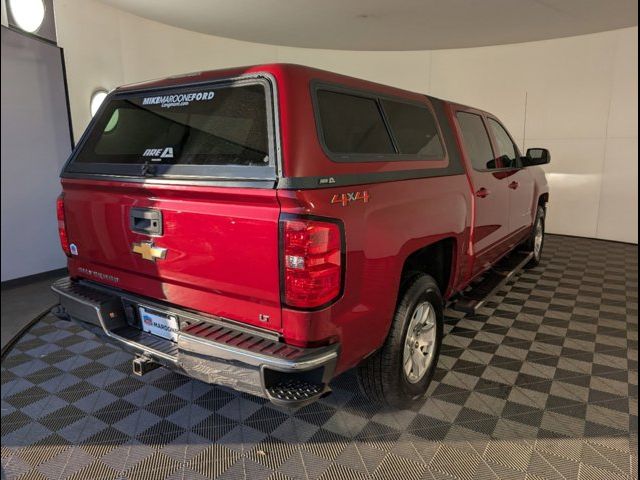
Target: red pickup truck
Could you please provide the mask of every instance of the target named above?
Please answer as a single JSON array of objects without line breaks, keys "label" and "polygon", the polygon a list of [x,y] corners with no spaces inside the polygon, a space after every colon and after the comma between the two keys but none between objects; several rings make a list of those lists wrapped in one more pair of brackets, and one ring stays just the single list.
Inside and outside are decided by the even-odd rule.
[{"label": "red pickup truck", "polygon": [[68,258],[69,276],[52,285],[60,300],[57,315],[78,320],[134,354],[133,371],[139,376],[161,365],[200,380],[265,397],[278,404],[300,406],[327,394],[332,377],[357,366],[361,387],[372,399],[403,407],[424,396],[435,369],[443,334],[443,310],[450,301],[473,307],[469,291],[511,252],[526,252],[521,263],[537,264],[542,250],[548,187],[540,165],[550,161],[547,149],[530,149],[524,157],[497,117],[477,109],[375,83],[302,66],[273,64],[191,74],[117,88],[103,103],[61,173],[63,191],[57,205],[61,245]]}]

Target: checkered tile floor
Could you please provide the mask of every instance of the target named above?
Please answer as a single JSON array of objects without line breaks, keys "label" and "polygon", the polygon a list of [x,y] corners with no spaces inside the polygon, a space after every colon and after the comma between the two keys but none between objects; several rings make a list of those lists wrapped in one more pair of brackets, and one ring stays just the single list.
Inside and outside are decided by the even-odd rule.
[{"label": "checkered tile floor", "polygon": [[352,372],[335,379],[333,395],[294,413],[280,409],[257,398],[205,384],[158,369],[139,379],[130,374],[131,356],[99,340],[83,328],[47,316],[18,342],[2,363],[2,469],[7,478],[42,479],[202,479],[209,478],[288,479],[398,478],[403,479],[606,479],[637,478],[638,295],[636,246],[548,235],[544,265],[521,275],[503,290],[476,316],[448,313],[445,343],[430,397],[422,405],[410,410],[391,411],[369,403],[357,390]]}]

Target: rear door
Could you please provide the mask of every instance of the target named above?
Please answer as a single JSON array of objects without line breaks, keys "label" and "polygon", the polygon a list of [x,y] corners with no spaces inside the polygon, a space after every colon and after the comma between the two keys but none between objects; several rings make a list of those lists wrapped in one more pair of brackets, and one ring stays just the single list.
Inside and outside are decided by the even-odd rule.
[{"label": "rear door", "polygon": [[487,117],[487,123],[492,136],[497,159],[505,170],[503,175],[507,182],[509,207],[509,232],[513,237],[511,242],[515,243],[527,233],[533,222],[533,215],[534,181],[529,171],[522,167],[520,152],[512,138],[504,126],[495,118]]},{"label": "rear door", "polygon": [[116,93],[108,99],[63,172],[64,204],[69,240],[73,245],[70,266],[71,274],[183,307],[271,329],[280,329],[280,304],[278,246],[278,219],[280,210],[274,187],[276,167],[273,108],[270,83],[261,79],[250,79],[141,92]]},{"label": "rear door", "polygon": [[496,162],[489,135],[482,114],[472,109],[464,108],[455,112],[457,122],[464,149],[470,180],[474,194],[474,209],[473,228],[471,238],[475,258],[472,268],[472,276],[487,268],[501,256],[506,251],[505,240],[509,232],[509,224],[507,187],[499,172],[499,166]]}]

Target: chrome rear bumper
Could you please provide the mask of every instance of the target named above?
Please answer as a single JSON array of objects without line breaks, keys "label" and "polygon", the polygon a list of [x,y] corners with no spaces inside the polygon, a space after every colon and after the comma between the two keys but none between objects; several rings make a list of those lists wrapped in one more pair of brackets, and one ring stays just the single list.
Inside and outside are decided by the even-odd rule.
[{"label": "chrome rear bumper", "polygon": [[[164,366],[206,383],[223,385],[262,397],[280,405],[299,406],[312,402],[329,392],[328,384],[333,375],[338,355],[338,345],[315,348],[301,348],[286,345],[273,333],[261,331],[226,320],[192,313],[157,301],[89,282],[64,278],[55,282],[51,288],[59,297],[61,306],[68,316],[91,326],[93,331],[130,352],[150,359]],[[136,305],[141,305],[170,313],[178,317],[180,326],[177,343],[142,331],[140,327]]]}]

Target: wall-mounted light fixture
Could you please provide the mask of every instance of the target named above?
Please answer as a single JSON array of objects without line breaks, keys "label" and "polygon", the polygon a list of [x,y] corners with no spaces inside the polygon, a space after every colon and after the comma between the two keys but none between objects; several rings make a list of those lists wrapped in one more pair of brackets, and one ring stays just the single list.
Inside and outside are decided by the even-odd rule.
[{"label": "wall-mounted light fixture", "polygon": [[2,24],[14,30],[36,36],[53,44],[57,44],[57,39],[54,14],[53,0],[0,0],[2,8]]},{"label": "wall-mounted light fixture", "polygon": [[96,90],[92,95],[90,101],[90,110],[92,118],[96,114],[104,100],[108,94],[106,90],[101,88]]},{"label": "wall-mounted light fixture", "polygon": [[45,17],[45,6],[43,0],[9,0],[9,8],[14,21],[19,28],[27,32],[32,33],[37,32],[42,25]]}]

